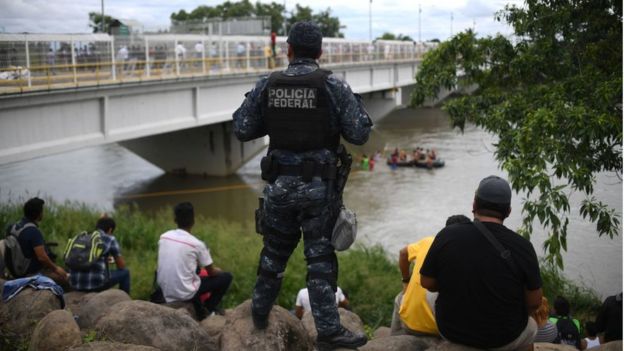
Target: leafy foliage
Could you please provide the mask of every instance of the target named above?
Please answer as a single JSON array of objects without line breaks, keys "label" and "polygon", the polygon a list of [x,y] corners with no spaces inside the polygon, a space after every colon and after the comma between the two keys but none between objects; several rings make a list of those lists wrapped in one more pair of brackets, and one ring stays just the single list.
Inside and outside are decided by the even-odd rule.
[{"label": "leafy foliage", "polygon": [[400,33],[397,35],[394,34],[389,32],[386,32],[381,36],[375,39],[378,40],[391,40],[410,41],[415,41],[408,35],[404,35]]},{"label": "leafy foliage", "polygon": [[[284,17],[285,9],[284,5],[275,2],[267,3],[256,2],[255,5],[248,0],[243,0],[236,2],[227,1],[221,4],[214,6],[199,6],[189,13],[183,10],[171,14],[170,18],[172,21],[205,20],[211,18],[223,18],[267,16],[271,16],[271,30],[279,35],[286,35],[291,25],[298,21],[305,20],[310,20],[316,22],[320,27],[324,36],[329,37],[343,37],[344,35],[340,32],[341,26],[338,17],[331,17],[331,9],[327,9],[315,14],[310,7],[297,5],[289,18]],[[285,33],[284,29],[284,23],[287,27]]]},{"label": "leafy foliage", "polygon": [[[89,12],[89,27],[93,29],[93,33],[101,33],[102,15],[101,13],[93,12]],[[113,17],[104,15],[104,29],[103,33],[109,33],[111,24],[116,20]]]},{"label": "leafy foliage", "polygon": [[496,15],[499,21],[505,21],[515,28],[515,36],[508,38],[501,36],[479,38],[470,30],[458,34],[427,54],[416,77],[417,83],[411,103],[418,106],[428,98],[434,98],[442,89],[475,90],[472,94],[463,94],[445,103],[444,107],[451,116],[453,124],[462,129],[466,122],[471,122],[498,136],[495,155],[501,167],[507,171],[514,190],[528,194],[523,203],[523,224],[520,231],[526,238],[531,235],[535,219],[549,232],[544,244],[547,260],[563,268],[561,250],[567,250],[568,215],[570,211],[569,193],[578,192],[586,196],[579,211],[581,215],[595,223],[599,235],[616,236],[620,229],[620,214],[592,196],[597,175],[602,172],[614,172],[621,181],[622,163],[622,3],[614,0],[569,0],[565,1],[527,0],[524,7],[508,6]]}]

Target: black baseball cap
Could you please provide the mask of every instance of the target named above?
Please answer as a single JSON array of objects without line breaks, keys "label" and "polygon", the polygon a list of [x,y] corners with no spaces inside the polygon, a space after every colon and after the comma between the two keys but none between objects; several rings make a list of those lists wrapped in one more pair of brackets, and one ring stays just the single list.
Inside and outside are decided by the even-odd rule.
[{"label": "black baseball cap", "polygon": [[511,194],[512,196],[511,188],[509,184],[506,180],[502,178],[497,176],[491,175],[481,180],[478,187],[476,191],[476,196],[483,200],[494,204],[505,205],[509,205],[511,201]]},{"label": "black baseball cap", "polygon": [[293,46],[317,51],[322,49],[322,33],[320,27],[316,24],[310,21],[301,21],[295,23],[290,29],[287,40],[287,42]]}]

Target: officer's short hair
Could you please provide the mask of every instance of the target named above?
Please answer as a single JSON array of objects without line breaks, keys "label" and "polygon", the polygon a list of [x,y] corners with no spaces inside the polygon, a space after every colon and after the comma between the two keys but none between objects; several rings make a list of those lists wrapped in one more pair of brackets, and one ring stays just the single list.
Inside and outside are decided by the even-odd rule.
[{"label": "officer's short hair", "polygon": [[188,228],[194,224],[194,210],[193,205],[189,202],[183,202],[178,204],[174,207],[174,211],[175,221],[180,228]]},{"label": "officer's short hair", "polygon": [[28,219],[32,221],[37,220],[42,213],[45,202],[41,198],[35,197],[30,199],[25,203],[23,208],[24,216]]},{"label": "officer's short hair", "polygon": [[295,23],[290,29],[287,41],[291,46],[295,57],[310,58],[316,59],[320,55],[322,48],[322,33],[318,25],[310,21],[301,21]]}]

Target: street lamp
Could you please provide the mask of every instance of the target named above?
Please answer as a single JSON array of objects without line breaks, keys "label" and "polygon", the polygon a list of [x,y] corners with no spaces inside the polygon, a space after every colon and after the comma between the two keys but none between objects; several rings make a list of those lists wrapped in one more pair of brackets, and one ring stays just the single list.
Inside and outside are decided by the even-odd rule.
[{"label": "street lamp", "polygon": [[105,20],[104,15],[104,0],[101,0],[101,33],[104,33],[104,24]]},{"label": "street lamp", "polygon": [[369,41],[372,42],[372,0],[370,0],[369,3]]}]

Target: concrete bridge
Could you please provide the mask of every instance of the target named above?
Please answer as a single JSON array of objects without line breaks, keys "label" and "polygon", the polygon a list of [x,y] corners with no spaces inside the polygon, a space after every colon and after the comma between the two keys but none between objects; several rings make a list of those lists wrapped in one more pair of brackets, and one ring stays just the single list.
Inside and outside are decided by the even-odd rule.
[{"label": "concrete bridge", "polygon": [[[0,49],[22,47],[15,55],[23,60],[8,65],[6,59],[1,72],[14,74],[10,79],[0,80],[0,164],[13,162],[94,145],[117,142],[166,171],[216,175],[230,174],[267,145],[268,138],[241,144],[232,134],[231,115],[260,75],[282,68],[286,63],[285,38],[278,38],[275,55],[271,53],[267,37],[214,37],[191,35],[162,35],[146,36],[134,42],[104,35],[58,36],[0,35]],[[355,92],[362,94],[371,117],[380,118],[407,100],[423,52],[427,49],[412,42],[379,41],[375,43],[346,41],[342,39],[325,39],[321,65],[347,80]],[[70,53],[60,51],[68,41]],[[86,53],[80,61],[77,52]],[[33,57],[33,51],[45,56]]]}]

